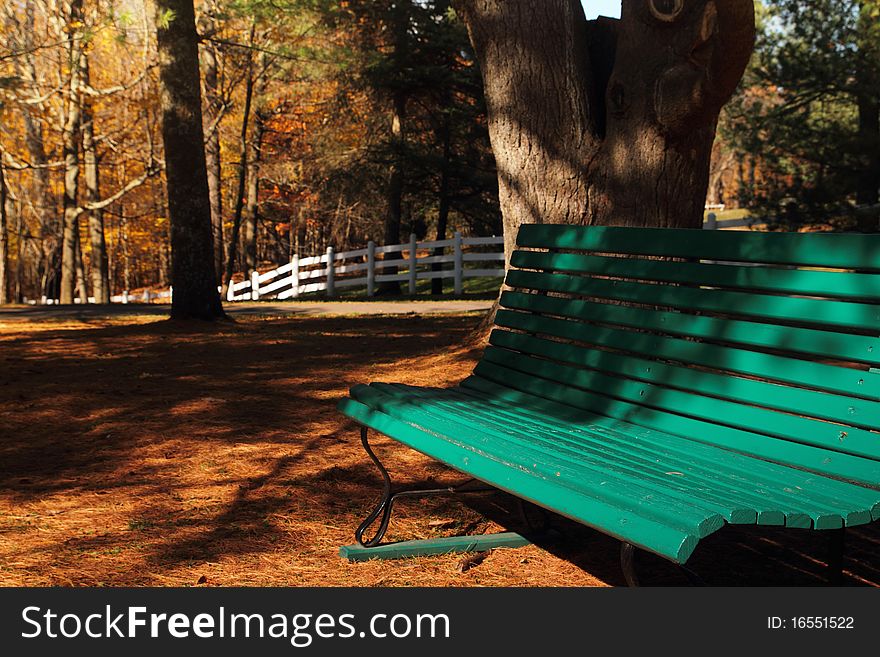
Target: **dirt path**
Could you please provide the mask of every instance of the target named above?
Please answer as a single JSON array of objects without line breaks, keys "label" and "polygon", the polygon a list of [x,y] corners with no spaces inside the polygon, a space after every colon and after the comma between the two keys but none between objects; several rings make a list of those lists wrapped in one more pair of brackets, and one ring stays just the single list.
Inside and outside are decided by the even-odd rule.
[{"label": "dirt path", "polygon": [[[10,322],[0,333],[0,585],[411,585],[428,586],[621,584],[616,541],[557,519],[564,539],[522,549],[493,551],[480,565],[461,573],[457,556],[352,564],[337,557],[338,546],[352,542],[352,530],[376,501],[381,481],[360,448],[356,430],[335,411],[335,403],[353,383],[382,379],[442,387],[468,375],[479,353],[458,347],[479,316],[398,316],[261,318],[243,315],[238,322],[216,326],[157,322],[148,316],[43,322]],[[821,584],[825,542],[816,533],[727,529],[708,539],[695,556],[693,567],[713,584]],[[395,513],[388,540],[523,528],[515,504],[508,496],[497,495],[463,504],[447,500],[407,501]],[[445,468],[384,439],[376,442],[393,475],[422,484],[451,483],[459,478]],[[880,531],[859,529],[848,541],[850,583],[878,583],[876,554]],[[674,568],[646,554],[640,558],[645,583],[683,583]]]}]

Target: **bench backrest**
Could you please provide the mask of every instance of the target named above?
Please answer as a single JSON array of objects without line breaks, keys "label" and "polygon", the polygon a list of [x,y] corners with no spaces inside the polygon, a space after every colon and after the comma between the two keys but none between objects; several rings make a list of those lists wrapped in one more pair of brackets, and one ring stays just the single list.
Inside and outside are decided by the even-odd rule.
[{"label": "bench backrest", "polygon": [[528,225],[521,227],[489,347],[475,372],[476,376],[511,387],[523,393],[767,459],[870,485],[880,485],[880,338],[880,235],[728,232],[670,229]]}]

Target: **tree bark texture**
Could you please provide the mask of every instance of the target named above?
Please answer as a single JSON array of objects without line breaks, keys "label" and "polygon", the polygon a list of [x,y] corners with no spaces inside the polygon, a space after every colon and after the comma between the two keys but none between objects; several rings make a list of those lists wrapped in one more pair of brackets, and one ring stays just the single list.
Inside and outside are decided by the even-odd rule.
[{"label": "tree bark texture", "polygon": [[459,0],[455,4],[466,23],[481,67],[489,115],[490,136],[498,167],[506,253],[510,256],[519,224],[528,223],[604,224],[671,227],[700,227],[702,220],[717,114],[734,91],[748,61],[754,43],[754,8],[751,0],[623,0],[621,19],[586,20],[579,0]]},{"label": "tree bark texture", "polygon": [[162,123],[171,232],[173,296],[171,314],[172,319],[216,319],[224,316],[219,294],[214,266],[211,214],[204,144],[198,51],[198,38],[195,26],[193,0],[155,0],[161,95]]},{"label": "tree bark texture", "polygon": [[81,74],[83,5],[82,0],[71,0],[67,25],[69,37],[68,56],[69,78],[67,82],[67,96],[65,106],[65,118],[62,137],[62,147],[64,163],[63,220],[60,298],[61,304],[73,304],[76,284],[77,236],[79,211],[78,194],[80,167],[79,157],[81,118]]},{"label": "tree bark texture", "polygon": [[[56,285],[59,242],[63,224],[58,215],[56,202],[52,189],[42,123],[37,119],[37,112],[47,112],[45,104],[38,102],[25,108],[20,113],[24,128],[25,144],[30,162],[35,166],[30,177],[37,221],[40,227],[41,260],[39,266],[42,273],[42,294],[54,297],[52,288]],[[23,21],[19,22],[11,10],[7,15],[10,33],[10,45],[24,54],[13,59],[14,70],[24,87],[31,89],[34,97],[40,96],[35,58],[35,0],[25,0]]]},{"label": "tree bark texture", "polygon": [[[860,12],[859,19],[859,61],[857,66],[856,75],[859,144],[863,153],[862,167],[857,190],[857,201],[858,205],[876,206],[880,200],[880,78],[878,74],[880,58],[880,44],[876,43],[877,27],[873,24],[876,19],[867,3],[861,2],[859,8]],[[880,209],[876,209],[860,216],[859,229],[865,232],[877,232],[880,228]]]},{"label": "tree bark texture", "polygon": [[8,229],[8,193],[5,175],[5,171],[0,161],[0,305],[9,303],[8,288],[9,284],[8,275],[9,254]]},{"label": "tree bark texture", "polygon": [[253,133],[250,140],[250,153],[247,166],[247,198],[244,216],[244,244],[245,270],[248,276],[256,270],[258,262],[257,253],[257,245],[259,210],[259,188],[263,141],[265,133],[266,121],[266,115],[265,108],[259,106],[255,112]]},{"label": "tree bark texture", "polygon": [[[252,57],[252,53],[248,51],[248,66],[245,90],[245,95],[239,139],[240,147],[240,156],[235,206],[231,234],[227,251],[226,268],[224,278],[223,292],[225,293],[232,280],[239,240],[245,200],[247,175],[248,149],[248,128],[253,99],[255,81]],[[255,24],[252,23],[249,43],[253,46],[255,33]]]},{"label": "tree bark texture", "polygon": [[[214,251],[214,265],[218,280],[223,276],[224,256],[222,185],[222,159],[219,124],[224,111],[220,87],[219,56],[216,45],[206,39],[201,45],[203,82],[205,94],[205,116],[209,129],[206,136],[205,147],[212,220],[212,231]],[[201,22],[201,31],[206,34],[216,29],[216,3],[211,0],[205,2]]]},{"label": "tree bark texture", "polygon": [[[405,181],[406,115],[408,97],[405,85],[397,83],[391,93],[391,140],[392,160],[388,179],[386,216],[384,230],[384,244],[391,245],[400,243],[403,211],[403,198]],[[410,0],[403,0],[395,3],[391,14],[393,38],[392,64],[396,75],[403,76],[408,62],[408,33],[410,17]],[[378,294],[395,295],[400,294],[400,284],[396,281],[382,281],[377,286]],[[399,269],[395,266],[383,269],[384,275],[396,275]],[[385,254],[385,259],[399,259],[403,253],[397,252]]]},{"label": "tree bark texture", "polygon": [[[87,210],[87,216],[90,244],[90,272],[93,295],[97,304],[110,304],[109,268],[104,223],[104,215],[101,209]],[[82,135],[83,163],[87,203],[96,203],[101,200],[99,162],[95,133],[95,118],[91,100],[84,97],[82,123]],[[83,54],[82,77],[85,85],[90,85],[90,74],[87,54]]]}]

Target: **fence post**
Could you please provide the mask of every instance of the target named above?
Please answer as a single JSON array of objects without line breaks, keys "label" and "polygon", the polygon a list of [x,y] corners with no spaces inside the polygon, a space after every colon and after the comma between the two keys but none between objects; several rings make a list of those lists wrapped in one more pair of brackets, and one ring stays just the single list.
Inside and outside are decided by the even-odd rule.
[{"label": "fence post", "polygon": [[461,233],[457,231],[454,234],[454,294],[458,296],[462,295],[463,291],[463,262],[462,239]]},{"label": "fence post", "polygon": [[717,215],[713,212],[708,213],[704,228],[707,230],[717,230]]},{"label": "fence post", "polygon": [[416,290],[417,274],[416,270],[417,262],[416,258],[417,242],[417,237],[415,233],[411,233],[410,237],[409,252],[409,295],[416,295]]},{"label": "fence post", "polygon": [[251,300],[255,301],[259,300],[260,296],[259,287],[259,274],[256,270],[251,273]]},{"label": "fence post", "polygon": [[230,278],[229,283],[227,290],[227,302],[234,302],[234,292],[233,288],[235,283]]},{"label": "fence post", "polygon": [[375,282],[375,242],[371,240],[368,242],[367,253],[367,296],[371,298],[374,294]]},{"label": "fence post", "polygon": [[335,283],[334,279],[335,271],[335,264],[334,260],[335,258],[334,247],[329,246],[326,253],[327,257],[326,284],[326,296],[331,297],[335,296]]},{"label": "fence post", "polygon": [[122,304],[128,304],[129,302],[128,290],[124,290],[122,296]]},{"label": "fence post", "polygon": [[291,260],[292,293],[292,298],[299,298],[300,278],[299,255],[294,253]]}]

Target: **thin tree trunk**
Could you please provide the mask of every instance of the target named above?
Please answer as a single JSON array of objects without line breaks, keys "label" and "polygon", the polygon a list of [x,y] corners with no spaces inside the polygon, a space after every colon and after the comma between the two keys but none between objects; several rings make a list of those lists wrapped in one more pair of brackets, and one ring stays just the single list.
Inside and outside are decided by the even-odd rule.
[{"label": "thin tree trunk", "polygon": [[[108,304],[110,300],[108,254],[107,255],[104,219],[104,212],[100,209],[87,211],[91,253],[90,262],[90,271],[93,295],[97,304]],[[85,100],[83,104],[82,131],[83,162],[87,202],[94,203],[100,201],[100,177],[98,156],[96,151],[94,111],[90,100]],[[82,60],[83,81],[85,85],[90,84],[90,76],[88,56],[84,54]]]},{"label": "thin tree trunk", "polygon": [[76,289],[80,302],[84,305],[88,303],[88,287],[87,278],[84,265],[81,237],[78,217],[76,221],[75,242],[75,259],[76,281]]},{"label": "thin tree trunk", "polygon": [[[212,229],[214,252],[214,265],[218,280],[222,280],[224,259],[223,215],[222,190],[222,159],[219,122],[224,109],[220,91],[219,72],[219,58],[217,49],[213,42],[206,40],[201,43],[203,83],[205,92],[206,111],[205,116],[206,122],[210,129],[206,137],[205,148],[212,221]],[[208,0],[204,5],[202,20],[202,32],[210,32],[216,29],[215,13],[216,9],[213,0]]]},{"label": "thin tree trunk", "polygon": [[164,141],[169,214],[171,229],[173,299],[171,313],[172,319],[200,319],[209,320],[224,317],[217,285],[212,237],[211,210],[206,167],[198,53],[198,41],[192,0],[155,0],[162,115],[162,132]]},{"label": "thin tree trunk", "polygon": [[[859,176],[857,192],[857,201],[858,205],[876,206],[880,200],[880,90],[880,78],[877,74],[878,68],[877,62],[880,58],[880,46],[876,42],[875,14],[867,2],[860,2],[859,28],[861,36],[859,46],[859,65],[856,73],[858,89],[857,97],[859,142],[864,150],[864,163]],[[865,232],[877,232],[880,228],[880,207],[872,211],[864,212],[859,218],[859,229]]]},{"label": "thin tree trunk", "polygon": [[259,212],[259,182],[263,140],[265,132],[265,113],[258,109],[255,115],[255,123],[250,148],[251,154],[248,161],[247,172],[247,202],[245,210],[244,237],[245,270],[249,276],[257,267],[257,243]]},{"label": "thin tree trunk", "polygon": [[79,213],[78,188],[80,168],[79,157],[79,147],[81,120],[81,58],[82,52],[81,29],[83,21],[82,0],[72,0],[70,4],[70,13],[68,23],[69,40],[68,53],[69,79],[67,85],[66,109],[62,140],[62,147],[64,159],[64,182],[63,205],[64,210],[62,244],[60,304],[73,304],[76,276],[77,222]]},{"label": "thin tree trunk", "polygon": [[263,144],[268,116],[263,97],[268,83],[267,64],[267,58],[264,52],[260,57],[259,77],[255,84],[253,93],[256,99],[256,108],[254,114],[254,126],[249,148],[250,154],[247,164],[247,199],[245,211],[244,240],[245,270],[248,276],[256,270],[258,262],[257,251],[259,212],[259,186]]},{"label": "thin tree trunk", "polygon": [[0,305],[9,303],[8,288],[9,247],[8,236],[8,193],[4,167],[0,160]]},{"label": "thin tree trunk", "polygon": [[[438,193],[438,215],[436,241],[442,241],[446,239],[450,206],[449,189],[450,185],[451,133],[451,118],[447,111],[443,117],[440,132],[443,154],[440,175],[440,181]],[[443,279],[435,278],[432,282],[432,295],[443,295]],[[431,271],[442,271],[443,263],[434,263]],[[438,247],[434,252],[434,256],[442,256],[444,252],[444,247]]]},{"label": "thin tree trunk", "polygon": [[[234,270],[243,213],[246,189],[248,153],[248,127],[253,97],[255,80],[251,50],[248,53],[248,68],[245,91],[245,96],[239,141],[241,151],[237,184],[236,201],[233,218],[233,225],[227,252],[227,258],[223,289],[224,295],[231,282]],[[251,24],[249,44],[253,46],[255,33],[255,23]]]},{"label": "thin tree trunk", "polygon": [[[389,174],[387,198],[387,211],[384,230],[384,245],[400,244],[400,238],[403,210],[403,197],[405,181],[406,114],[408,97],[405,87],[398,81],[397,87],[392,93],[391,144],[393,153],[391,169]],[[392,15],[394,38],[392,62],[396,75],[403,77],[407,63],[408,37],[410,0],[404,0],[395,3]],[[398,281],[386,281],[378,284],[378,294],[395,295],[400,294],[400,285]],[[397,266],[383,269],[385,275],[396,275],[398,270]],[[401,258],[402,252],[385,254],[386,260]]]},{"label": "thin tree trunk", "polygon": [[14,294],[14,301],[17,303],[23,303],[25,246],[25,230],[23,214],[23,210],[20,204],[16,212],[16,225],[17,245]]},{"label": "thin tree trunk", "polygon": [[[47,111],[43,102],[26,106],[20,113],[24,126],[24,139],[30,161],[35,167],[31,173],[31,196],[35,210],[37,223],[40,227],[40,262],[36,269],[43,272],[40,283],[42,295],[52,296],[52,287],[56,282],[59,241],[62,230],[62,222],[58,218],[56,202],[53,194],[42,123],[36,118],[35,113]],[[11,42],[24,54],[13,59],[14,70],[26,89],[31,89],[35,98],[41,94],[37,86],[38,77],[35,60],[35,0],[24,0],[24,21],[19,23],[12,11],[6,17],[15,22],[9,26]]]}]

